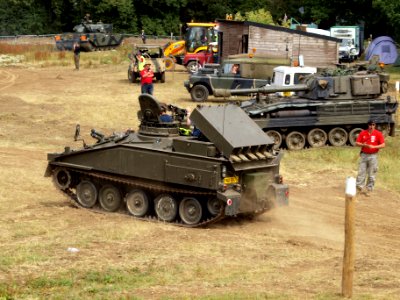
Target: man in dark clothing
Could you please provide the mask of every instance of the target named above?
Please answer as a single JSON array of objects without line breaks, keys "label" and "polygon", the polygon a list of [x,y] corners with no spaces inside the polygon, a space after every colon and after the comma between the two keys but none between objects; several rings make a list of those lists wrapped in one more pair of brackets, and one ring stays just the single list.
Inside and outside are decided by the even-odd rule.
[{"label": "man in dark clothing", "polygon": [[80,60],[80,54],[81,50],[80,45],[78,42],[75,42],[73,46],[74,57],[75,69],[78,70],[79,70]]},{"label": "man in dark clothing", "polygon": [[166,105],[161,105],[161,109],[160,120],[161,122],[168,123],[173,122],[173,119],[171,115],[167,114],[167,110]]},{"label": "man in dark clothing", "polygon": [[231,71],[232,75],[233,73],[235,78],[233,82],[232,81],[231,89],[235,89],[239,87],[240,87],[240,81],[237,79],[240,78],[240,65],[238,64],[234,64],[232,67]]},{"label": "man in dark clothing", "polygon": [[141,35],[141,37],[143,44],[146,44],[146,36],[144,30],[142,30]]}]

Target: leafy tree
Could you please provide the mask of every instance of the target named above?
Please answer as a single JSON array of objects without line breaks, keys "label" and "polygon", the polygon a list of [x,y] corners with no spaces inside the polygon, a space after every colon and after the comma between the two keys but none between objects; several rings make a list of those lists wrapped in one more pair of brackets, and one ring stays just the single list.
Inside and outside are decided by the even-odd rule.
[{"label": "leafy tree", "polygon": [[124,30],[128,32],[137,32],[137,18],[134,7],[131,0],[102,0],[96,7],[95,12],[97,16],[101,17],[101,20],[106,23],[112,23],[116,31]]},{"label": "leafy tree", "polygon": [[94,22],[101,21],[114,24],[115,32],[138,33],[143,28],[147,34],[162,35],[179,34],[181,24],[191,21],[211,22],[217,19],[225,19],[226,14],[232,14],[244,19],[262,23],[284,25],[283,19],[286,14],[288,21],[292,17],[302,23],[316,23],[321,29],[327,29],[335,25],[353,25],[365,23],[365,36],[389,35],[400,40],[400,0],[245,0],[204,0],[200,1],[196,0],[35,0],[0,0],[0,35],[29,34],[42,34],[71,31],[74,26],[79,23],[86,13],[90,13]]},{"label": "leafy tree", "polygon": [[145,30],[146,34],[161,35],[169,35],[172,31],[174,35],[179,34],[180,27],[179,24],[183,22],[180,19],[181,11],[187,4],[187,0],[162,0],[158,1],[152,0],[135,0],[134,2],[135,10],[138,16],[138,28]]},{"label": "leafy tree", "polygon": [[245,12],[245,16],[242,16],[240,12],[236,13],[234,17],[234,20],[239,21],[250,21],[259,23],[268,24],[274,25],[274,23],[270,12],[263,9],[259,9],[256,11]]},{"label": "leafy tree", "polygon": [[372,12],[384,12],[379,14],[378,13],[374,16],[379,25],[373,29],[371,27],[371,31],[376,37],[380,31],[380,35],[390,35],[399,41],[400,39],[400,2],[397,0],[384,0],[386,1],[378,0],[374,0],[372,3]]},{"label": "leafy tree", "polygon": [[39,2],[32,0],[20,0],[8,1],[0,0],[0,34],[5,35],[34,34],[43,34],[47,32],[46,23],[47,17],[45,9]]}]

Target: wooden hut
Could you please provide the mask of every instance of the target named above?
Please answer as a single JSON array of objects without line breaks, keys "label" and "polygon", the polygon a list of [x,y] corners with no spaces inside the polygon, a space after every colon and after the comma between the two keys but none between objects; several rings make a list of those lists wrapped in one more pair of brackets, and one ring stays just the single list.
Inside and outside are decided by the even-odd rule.
[{"label": "wooden hut", "polygon": [[338,49],[340,40],[332,37],[321,35],[300,30],[296,30],[283,27],[263,24],[247,21],[218,20],[219,28],[219,47],[220,57],[223,59],[233,55],[247,54],[250,56],[260,56],[278,60],[286,60],[292,65],[297,65],[299,62],[299,55],[303,57],[305,66],[324,67],[331,67],[338,63]]}]

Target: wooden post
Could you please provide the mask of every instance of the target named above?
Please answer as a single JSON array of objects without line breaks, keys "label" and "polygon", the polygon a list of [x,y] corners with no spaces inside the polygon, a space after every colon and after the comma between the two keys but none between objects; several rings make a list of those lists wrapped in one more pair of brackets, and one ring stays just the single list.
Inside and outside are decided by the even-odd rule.
[{"label": "wooden post", "polygon": [[342,296],[344,297],[351,298],[352,296],[353,283],[354,265],[355,250],[354,243],[354,235],[355,231],[354,227],[355,219],[355,206],[356,184],[355,178],[349,176],[346,181],[345,213],[345,236],[344,255],[343,260],[342,283]]}]

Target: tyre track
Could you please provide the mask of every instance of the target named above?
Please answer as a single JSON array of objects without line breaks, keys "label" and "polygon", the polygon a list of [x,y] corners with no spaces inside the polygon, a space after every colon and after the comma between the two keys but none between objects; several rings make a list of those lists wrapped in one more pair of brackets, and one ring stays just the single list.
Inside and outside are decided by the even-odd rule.
[{"label": "tyre track", "polygon": [[17,76],[14,74],[10,72],[4,70],[0,70],[0,91],[1,91],[11,86],[15,83]]}]

